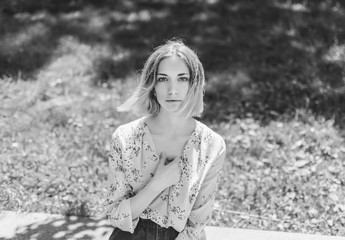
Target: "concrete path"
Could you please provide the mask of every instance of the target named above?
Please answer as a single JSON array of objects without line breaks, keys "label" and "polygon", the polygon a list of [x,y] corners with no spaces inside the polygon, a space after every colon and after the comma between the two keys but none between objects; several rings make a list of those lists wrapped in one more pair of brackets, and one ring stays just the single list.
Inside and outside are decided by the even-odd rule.
[{"label": "concrete path", "polygon": [[[107,240],[112,232],[112,227],[107,220],[91,218],[67,217],[60,215],[54,215],[42,213],[18,213],[10,211],[4,211],[0,213],[0,239],[3,240],[13,239],[18,240],[48,240],[52,239],[57,240]],[[206,227],[207,240],[212,240],[273,240],[345,240],[345,237],[339,237],[315,235],[278,232],[228,228],[214,227]]]}]

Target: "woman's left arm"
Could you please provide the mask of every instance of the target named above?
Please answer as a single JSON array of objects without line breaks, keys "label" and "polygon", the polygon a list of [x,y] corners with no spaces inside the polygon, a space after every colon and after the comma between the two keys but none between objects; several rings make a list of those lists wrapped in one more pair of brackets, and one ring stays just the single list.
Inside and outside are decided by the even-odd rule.
[{"label": "woman's left arm", "polygon": [[185,229],[178,235],[177,240],[206,240],[206,235],[204,229],[207,224],[211,218],[212,214],[213,205],[218,188],[218,180],[220,176],[224,161],[226,148],[223,138],[221,142],[221,149],[214,161],[205,178],[189,216],[187,222]]}]

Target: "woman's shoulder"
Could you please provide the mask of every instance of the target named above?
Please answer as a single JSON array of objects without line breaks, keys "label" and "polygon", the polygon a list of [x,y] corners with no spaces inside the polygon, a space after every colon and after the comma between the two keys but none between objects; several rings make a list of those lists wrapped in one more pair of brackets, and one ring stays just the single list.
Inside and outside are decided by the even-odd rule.
[{"label": "woman's shoulder", "polygon": [[113,132],[113,137],[114,135],[118,135],[120,136],[124,135],[128,136],[129,135],[133,135],[139,132],[139,131],[143,130],[144,124],[144,118],[142,117],[143,118],[139,118],[132,121],[118,126],[114,133]]},{"label": "woman's shoulder", "polygon": [[213,147],[216,146],[223,147],[225,146],[225,142],[222,136],[215,131],[210,127],[203,123],[199,121],[198,120],[199,127],[200,125],[200,130],[201,140],[204,144],[209,145],[214,149]]},{"label": "woman's shoulder", "polygon": [[196,120],[198,123],[201,129],[201,131],[202,135],[211,137],[212,138],[219,140],[223,140],[223,137],[215,131],[210,127],[200,121]]}]

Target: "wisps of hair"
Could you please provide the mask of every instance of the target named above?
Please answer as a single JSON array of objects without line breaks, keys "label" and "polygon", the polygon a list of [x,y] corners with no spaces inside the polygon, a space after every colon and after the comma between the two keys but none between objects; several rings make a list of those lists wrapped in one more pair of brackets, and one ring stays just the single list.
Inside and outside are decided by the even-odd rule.
[{"label": "wisps of hair", "polygon": [[195,52],[185,45],[180,39],[175,38],[167,41],[165,44],[158,47],[155,50],[149,57],[145,63],[144,66],[139,75],[139,84],[132,95],[122,104],[116,109],[119,111],[132,111],[138,115],[147,115],[145,114],[157,115],[160,110],[160,106],[154,94],[154,89],[156,82],[156,76],[160,62],[164,59],[171,56],[177,56],[183,59],[188,67],[190,72],[190,87],[186,97],[183,102],[179,110],[179,114],[185,117],[200,116],[204,109],[203,94],[205,83],[204,69],[200,61]]}]

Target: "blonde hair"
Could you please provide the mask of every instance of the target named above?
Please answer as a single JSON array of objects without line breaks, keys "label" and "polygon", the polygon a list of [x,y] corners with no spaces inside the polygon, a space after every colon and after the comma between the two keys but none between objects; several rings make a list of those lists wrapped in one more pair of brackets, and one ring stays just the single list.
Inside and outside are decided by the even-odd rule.
[{"label": "blonde hair", "polygon": [[158,68],[161,61],[172,56],[178,56],[184,61],[188,68],[190,74],[189,89],[185,98],[178,111],[181,116],[191,117],[195,116],[199,117],[203,111],[204,107],[203,99],[205,83],[204,69],[196,53],[188,47],[179,39],[172,39],[174,40],[169,40],[164,44],[156,48],[154,52],[149,57],[145,63],[144,67],[139,75],[139,84],[132,95],[122,104],[116,109],[119,111],[132,111],[138,115],[145,114],[157,115],[160,110],[160,105],[154,95],[154,88],[156,84]]}]

